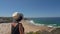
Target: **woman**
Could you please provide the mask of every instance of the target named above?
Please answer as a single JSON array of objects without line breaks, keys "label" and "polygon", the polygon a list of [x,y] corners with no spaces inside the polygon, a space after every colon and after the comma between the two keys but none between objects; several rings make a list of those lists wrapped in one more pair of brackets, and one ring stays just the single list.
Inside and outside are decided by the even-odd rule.
[{"label": "woman", "polygon": [[12,16],[14,20],[14,22],[12,24],[12,34],[24,34],[24,28],[21,22],[23,18],[23,14],[16,12],[15,13],[14,12]]}]

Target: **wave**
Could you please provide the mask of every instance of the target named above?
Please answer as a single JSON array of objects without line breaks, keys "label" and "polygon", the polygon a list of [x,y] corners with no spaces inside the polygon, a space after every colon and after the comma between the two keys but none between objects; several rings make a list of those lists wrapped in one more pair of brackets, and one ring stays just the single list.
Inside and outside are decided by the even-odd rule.
[{"label": "wave", "polygon": [[30,23],[34,25],[40,26],[44,26],[44,24],[40,24],[36,23],[32,20],[30,20]]},{"label": "wave", "polygon": [[45,26],[49,27],[60,28],[60,26],[57,26],[57,24],[47,24],[49,25],[45,24],[36,23],[32,20],[30,20],[29,23],[30,23],[37,26]]}]

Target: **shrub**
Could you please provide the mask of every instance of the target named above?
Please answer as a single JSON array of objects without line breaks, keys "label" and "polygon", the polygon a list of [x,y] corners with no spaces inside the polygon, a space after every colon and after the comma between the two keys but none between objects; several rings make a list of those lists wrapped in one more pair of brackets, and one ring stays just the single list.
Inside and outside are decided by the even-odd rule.
[{"label": "shrub", "polygon": [[30,32],[26,34],[40,34],[42,32],[38,31],[35,31],[37,32]]},{"label": "shrub", "polygon": [[26,33],[29,34],[33,34],[33,32],[28,32],[30,33]]}]

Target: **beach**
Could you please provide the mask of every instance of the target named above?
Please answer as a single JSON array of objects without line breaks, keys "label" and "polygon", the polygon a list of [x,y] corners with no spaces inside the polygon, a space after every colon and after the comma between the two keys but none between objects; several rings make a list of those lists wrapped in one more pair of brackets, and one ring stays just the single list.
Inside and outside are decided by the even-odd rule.
[{"label": "beach", "polygon": [[25,32],[31,32],[31,31],[35,32],[40,30],[41,31],[45,31],[43,30],[48,31],[49,31],[49,32],[53,30],[55,28],[44,26],[37,26],[30,23],[29,24],[27,19],[26,21],[22,21],[23,27],[25,28]]},{"label": "beach", "polygon": [[[25,33],[29,33],[30,32],[30,34],[31,34],[31,32],[35,32],[37,34],[60,34],[60,28],[51,27],[43,26],[38,26],[31,23],[30,24],[28,20],[23,20],[25,21],[22,21],[23,26],[25,30]],[[33,33],[33,34],[34,34],[35,33]]]}]

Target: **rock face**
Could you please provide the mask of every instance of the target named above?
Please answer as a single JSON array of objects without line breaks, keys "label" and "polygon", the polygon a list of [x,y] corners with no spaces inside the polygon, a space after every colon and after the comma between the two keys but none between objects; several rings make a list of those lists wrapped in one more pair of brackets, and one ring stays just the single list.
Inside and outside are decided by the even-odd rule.
[{"label": "rock face", "polygon": [[9,23],[1,23],[0,26],[0,34],[11,34],[11,24]]}]

